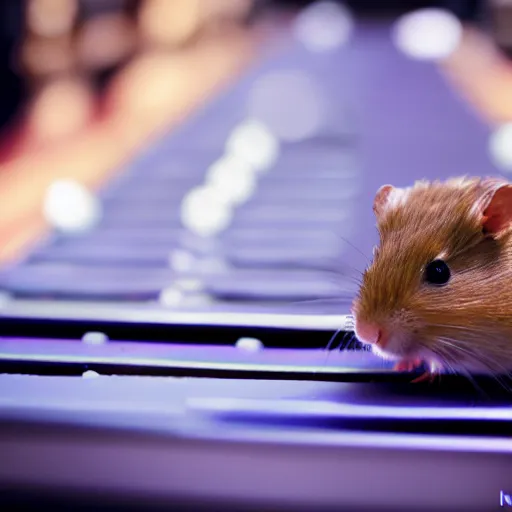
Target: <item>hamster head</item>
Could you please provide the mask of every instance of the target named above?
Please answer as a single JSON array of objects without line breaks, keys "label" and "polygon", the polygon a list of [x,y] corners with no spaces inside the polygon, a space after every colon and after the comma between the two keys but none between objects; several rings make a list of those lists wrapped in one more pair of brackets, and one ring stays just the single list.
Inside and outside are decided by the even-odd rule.
[{"label": "hamster head", "polygon": [[374,352],[384,357],[403,361],[420,360],[450,371],[462,370],[493,373],[512,367],[512,184],[492,178],[459,178],[441,182],[417,182],[411,188],[399,189],[387,184],[378,190],[373,205],[380,241],[374,250],[373,261],[364,272],[361,285],[352,307],[356,336],[362,342],[371,345]]}]

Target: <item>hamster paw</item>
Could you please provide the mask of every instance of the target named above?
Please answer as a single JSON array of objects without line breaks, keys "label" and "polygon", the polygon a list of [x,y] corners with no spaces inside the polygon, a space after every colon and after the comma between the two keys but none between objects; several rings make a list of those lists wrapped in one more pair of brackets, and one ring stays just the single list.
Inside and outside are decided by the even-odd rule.
[{"label": "hamster paw", "polygon": [[430,371],[425,371],[422,375],[411,381],[413,383],[418,383],[427,381],[431,384],[433,383],[438,374]]},{"label": "hamster paw", "polygon": [[410,360],[404,359],[395,364],[394,368],[393,366],[393,371],[402,372],[411,372],[418,368],[422,366],[423,362],[421,359],[414,359]]},{"label": "hamster paw", "polygon": [[[411,372],[423,366],[424,361],[420,359],[416,358],[417,359],[405,360],[401,360],[394,366],[393,370],[400,372]],[[430,365],[430,369],[428,370],[418,377],[411,381],[413,383],[418,383],[426,381],[433,383],[435,379],[439,376],[439,370],[434,366]]]},{"label": "hamster paw", "polygon": [[441,372],[441,368],[436,365],[432,362],[429,369],[420,376],[412,381],[412,383],[417,383],[427,381],[431,384],[434,383],[435,380],[438,376],[440,379]]}]

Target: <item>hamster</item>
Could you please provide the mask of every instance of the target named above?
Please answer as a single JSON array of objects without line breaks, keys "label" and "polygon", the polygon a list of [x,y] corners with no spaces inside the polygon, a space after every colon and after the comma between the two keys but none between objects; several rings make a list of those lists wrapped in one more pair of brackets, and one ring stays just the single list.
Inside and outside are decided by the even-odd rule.
[{"label": "hamster", "polygon": [[352,305],[355,335],[362,344],[369,344],[373,352],[396,362],[396,371],[411,371],[425,365],[431,369],[422,377],[447,372],[451,373],[499,375],[508,374],[512,369],[512,184],[497,178],[458,177],[445,181],[419,181],[407,189],[384,185],[376,193],[373,206],[380,242],[374,249],[373,260],[363,274],[360,287]]}]

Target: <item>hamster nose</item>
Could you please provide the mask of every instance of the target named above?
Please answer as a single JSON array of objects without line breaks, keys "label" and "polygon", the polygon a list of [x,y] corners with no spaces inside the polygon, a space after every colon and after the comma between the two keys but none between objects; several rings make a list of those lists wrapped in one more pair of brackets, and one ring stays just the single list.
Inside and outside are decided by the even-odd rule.
[{"label": "hamster nose", "polygon": [[355,332],[357,337],[361,342],[378,345],[379,347],[384,348],[385,343],[382,329],[378,325],[369,323],[360,322],[356,322],[355,328]]}]

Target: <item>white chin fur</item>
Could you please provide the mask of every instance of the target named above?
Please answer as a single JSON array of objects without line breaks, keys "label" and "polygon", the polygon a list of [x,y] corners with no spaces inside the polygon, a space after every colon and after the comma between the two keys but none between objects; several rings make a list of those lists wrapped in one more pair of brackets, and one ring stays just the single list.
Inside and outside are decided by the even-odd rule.
[{"label": "white chin fur", "polygon": [[400,356],[399,356],[382,351],[379,347],[375,345],[371,345],[371,347],[372,353],[385,360],[389,360],[393,361],[401,359],[400,358]]}]

